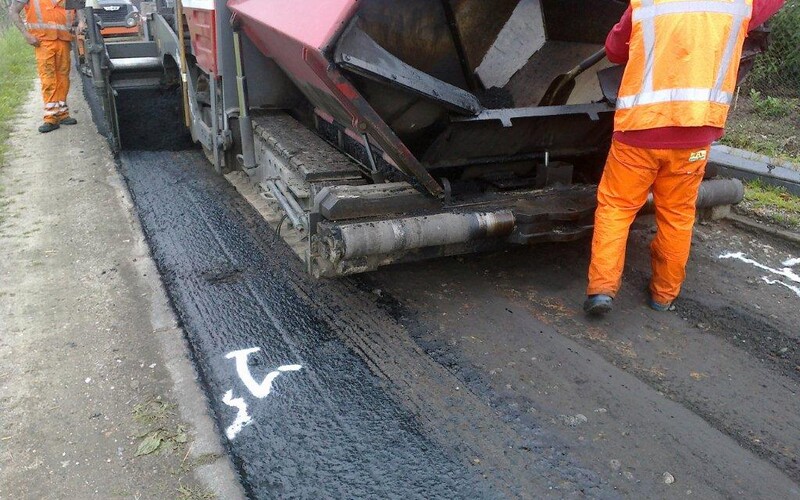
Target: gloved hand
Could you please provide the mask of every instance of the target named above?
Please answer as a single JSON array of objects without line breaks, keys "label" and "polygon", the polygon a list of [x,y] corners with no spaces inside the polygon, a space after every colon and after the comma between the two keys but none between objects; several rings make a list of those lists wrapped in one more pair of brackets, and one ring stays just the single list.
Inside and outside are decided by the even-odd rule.
[{"label": "gloved hand", "polygon": [[39,39],[35,36],[29,32],[26,32],[24,35],[26,42],[30,45],[36,47],[38,47],[41,43]]}]

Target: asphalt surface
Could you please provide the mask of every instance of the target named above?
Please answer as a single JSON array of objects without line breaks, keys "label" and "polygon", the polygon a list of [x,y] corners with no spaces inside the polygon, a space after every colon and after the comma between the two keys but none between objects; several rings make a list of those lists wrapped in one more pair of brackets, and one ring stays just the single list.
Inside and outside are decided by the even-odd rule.
[{"label": "asphalt surface", "polygon": [[[628,497],[667,497],[693,495],[700,497],[795,498],[798,494],[798,383],[800,376],[798,357],[798,295],[780,285],[769,285],[761,279],[772,274],[742,262],[718,259],[719,255],[742,251],[782,271],[780,263],[797,256],[797,248],[741,233],[722,223],[699,228],[689,279],[675,312],[667,314],[652,313],[644,304],[648,272],[646,243],[652,235],[648,226],[633,234],[626,282],[613,314],[599,322],[586,319],[580,311],[589,244],[546,246],[536,249],[387,269],[368,277],[388,295],[383,304],[401,318],[426,353],[445,366],[520,433],[537,423],[562,436],[573,459],[597,472]],[[663,482],[665,472],[677,480],[670,486]]]},{"label": "asphalt surface", "polygon": [[[411,412],[393,403],[363,360],[345,346],[337,335],[344,325],[335,324],[337,318],[315,301],[313,285],[271,232],[227,183],[204,168],[205,159],[200,152],[168,153],[124,153],[121,164],[152,247],[155,258],[192,345],[222,427],[226,428],[236,420],[239,410],[224,403],[226,392],[245,401],[251,421],[229,444],[252,495],[261,498],[284,494],[305,497],[333,496],[337,497],[448,496],[492,496],[477,474],[457,463],[420,432]],[[274,382],[273,392],[261,400],[247,389],[237,371],[235,359],[226,358],[231,352],[261,348],[247,358],[247,368],[259,382],[283,365],[301,365],[300,371],[284,373]]]},{"label": "asphalt surface", "polygon": [[800,303],[798,249],[781,241],[742,232],[722,222],[699,226],[686,287],[674,313],[654,313],[644,306],[651,224],[642,220],[632,235],[625,284],[612,315],[596,322],[585,319],[581,311],[589,244],[554,245],[392,267],[365,276],[318,282],[306,275],[300,263],[255,210],[223,178],[213,173],[199,150],[167,152],[125,151],[119,160],[165,285],[190,341],[221,430],[252,498],[310,497],[359,498],[486,498],[593,497],[800,498],[800,399]]}]

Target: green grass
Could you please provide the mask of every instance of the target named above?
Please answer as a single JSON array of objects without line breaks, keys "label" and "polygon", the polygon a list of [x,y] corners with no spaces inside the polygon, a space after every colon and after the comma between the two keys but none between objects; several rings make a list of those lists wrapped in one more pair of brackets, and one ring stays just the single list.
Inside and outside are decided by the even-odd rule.
[{"label": "green grass", "polygon": [[[36,71],[33,50],[24,40],[20,33],[14,27],[4,30],[0,26],[0,168],[4,167],[8,137],[11,130],[11,122],[32,87]],[[4,199],[4,187],[0,179],[0,224],[6,217]]]},{"label": "green grass", "polygon": [[8,137],[10,130],[11,120],[15,115],[32,87],[36,71],[33,49],[24,40],[20,33],[15,28],[10,28],[0,33],[0,158],[4,154]]},{"label": "green grass", "polygon": [[785,98],[768,96],[763,97],[760,91],[750,90],[750,98],[753,104],[756,113],[764,119],[779,118],[786,116],[793,112],[796,112],[800,107],[800,99]]},{"label": "green grass", "polygon": [[800,0],[788,0],[784,6],[774,17],[770,22],[770,37],[769,50],[758,58],[752,71],[748,78],[749,85],[763,91],[769,91],[778,95],[785,92],[789,96],[799,97],[796,89],[800,88],[800,50],[797,49],[800,44]]},{"label": "green grass", "polygon": [[800,229],[800,197],[794,196],[783,188],[770,186],[757,180],[746,184],[745,199],[739,207],[749,213],[767,221],[792,229]]}]

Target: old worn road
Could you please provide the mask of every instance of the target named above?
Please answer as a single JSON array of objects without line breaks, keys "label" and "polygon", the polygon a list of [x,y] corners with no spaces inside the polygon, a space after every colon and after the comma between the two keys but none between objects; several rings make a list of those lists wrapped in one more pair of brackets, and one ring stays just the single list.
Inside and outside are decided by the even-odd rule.
[{"label": "old worn road", "polygon": [[333,281],[314,281],[261,217],[225,179],[212,172],[200,151],[125,151],[119,161],[164,281],[188,337],[226,442],[252,498],[527,498],[588,496],[602,498],[800,498],[800,268],[800,249],[719,222],[699,227],[685,291],[673,313],[654,313],[644,306],[651,224],[643,220],[632,235],[624,289],[611,316],[598,322],[585,319],[580,309],[588,257],[588,243],[556,245],[392,267],[372,274]]}]

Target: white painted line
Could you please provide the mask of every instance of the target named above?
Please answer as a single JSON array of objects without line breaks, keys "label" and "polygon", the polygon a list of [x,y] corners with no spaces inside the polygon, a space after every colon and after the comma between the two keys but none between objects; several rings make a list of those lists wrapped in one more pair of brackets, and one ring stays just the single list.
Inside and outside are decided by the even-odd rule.
[{"label": "white painted line", "polygon": [[765,282],[770,285],[780,285],[785,287],[795,292],[795,293],[800,298],[800,287],[788,284],[783,282],[779,280],[771,280],[767,277],[761,277]]},{"label": "white painted line", "polygon": [[279,367],[276,371],[270,372],[261,383],[257,382],[251,373],[249,368],[248,361],[249,356],[254,353],[259,352],[261,348],[251,348],[232,352],[225,357],[228,359],[235,359],[237,372],[240,378],[252,395],[260,399],[266,398],[271,393],[274,381],[282,373],[302,370],[302,365],[287,365]]},{"label": "white painted line", "polygon": [[238,409],[236,418],[230,426],[226,428],[226,435],[229,440],[234,440],[244,427],[252,423],[252,418],[248,415],[247,406],[243,398],[233,398],[233,391],[231,390],[226,393],[223,398],[223,402],[227,405]]},{"label": "white painted line", "polygon": [[721,259],[736,259],[754,266],[758,268],[772,273],[776,275],[785,277],[794,282],[800,283],[800,276],[789,267],[785,267],[782,269],[777,269],[769,267],[747,257],[741,252],[733,253],[724,254],[719,257]]},{"label": "white painted line", "polygon": [[[800,259],[790,259],[783,263],[784,268],[778,269],[767,266],[747,257],[740,251],[735,253],[720,254],[719,259],[735,259],[779,276],[786,278],[792,282],[800,283],[800,275],[794,272],[791,267],[800,263]],[[794,291],[797,296],[800,297],[800,286],[792,285],[780,280],[772,279],[767,276],[763,276],[761,280],[770,285],[780,285]]]}]

